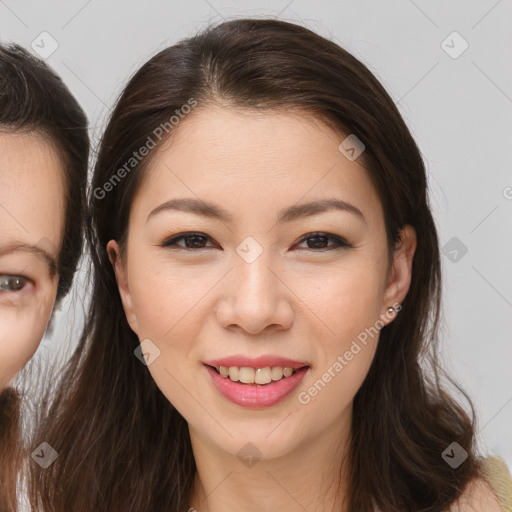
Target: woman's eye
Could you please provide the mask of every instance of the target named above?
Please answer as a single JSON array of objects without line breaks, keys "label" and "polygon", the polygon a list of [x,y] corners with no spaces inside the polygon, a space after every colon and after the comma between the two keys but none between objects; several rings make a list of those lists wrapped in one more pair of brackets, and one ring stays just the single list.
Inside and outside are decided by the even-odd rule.
[{"label": "woman's eye", "polygon": [[[199,233],[187,233],[185,234],[177,235],[170,238],[163,242],[162,247],[168,247],[175,246],[187,249],[199,249],[204,247],[205,241],[211,239],[207,236]],[[185,243],[185,245],[180,245],[176,242],[180,242],[183,240]]]},{"label": "woman's eye", "polygon": [[[308,242],[308,249],[319,249],[320,251],[333,250],[342,247],[352,247],[352,245],[342,238],[337,236],[326,233],[320,232],[315,233],[311,233],[303,237],[300,242],[301,243]],[[328,243],[329,240],[333,240],[333,244],[329,245]]]},{"label": "woman's eye", "polygon": [[29,283],[28,279],[22,276],[4,275],[0,275],[0,293],[7,292],[14,292],[18,291],[22,289]]},{"label": "woman's eye", "polygon": [[[342,238],[327,233],[319,232],[311,233],[303,237],[299,243],[308,242],[308,249],[316,249],[320,251],[332,250],[342,247],[352,247],[352,245]],[[162,247],[169,247],[174,246],[186,249],[196,249],[209,248],[214,246],[205,246],[208,240],[212,240],[208,236],[200,233],[184,233],[186,234],[176,235],[168,239],[162,243]],[[184,241],[184,245],[179,244],[177,243],[183,241]],[[329,240],[333,240],[333,243],[329,245]]]}]

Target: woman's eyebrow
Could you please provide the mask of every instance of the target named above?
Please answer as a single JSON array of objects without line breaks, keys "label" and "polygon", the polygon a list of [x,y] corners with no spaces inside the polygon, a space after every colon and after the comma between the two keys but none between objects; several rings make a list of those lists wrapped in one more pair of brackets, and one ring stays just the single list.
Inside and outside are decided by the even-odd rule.
[{"label": "woman's eyebrow", "polygon": [[[332,210],[336,210],[345,211],[354,214],[362,219],[366,225],[368,223],[360,209],[348,202],[335,198],[329,198],[306,203],[293,205],[284,209],[279,212],[277,223],[290,222],[300,218],[318,214]],[[147,222],[153,216],[161,212],[170,210],[179,211],[190,213],[220,220],[226,223],[233,221],[234,215],[220,206],[205,200],[194,198],[174,198],[160,205],[151,211],[147,218]]]},{"label": "woman's eyebrow", "polygon": [[46,250],[42,247],[25,243],[26,242],[16,241],[0,247],[0,257],[9,254],[17,252],[28,252],[33,254],[40,259],[47,265],[50,275],[52,278],[56,275],[58,267],[55,258]]}]

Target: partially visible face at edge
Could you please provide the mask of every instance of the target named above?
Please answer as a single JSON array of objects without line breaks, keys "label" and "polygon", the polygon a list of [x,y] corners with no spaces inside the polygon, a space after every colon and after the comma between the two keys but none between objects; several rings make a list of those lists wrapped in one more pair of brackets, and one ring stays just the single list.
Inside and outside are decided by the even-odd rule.
[{"label": "partially visible face at edge", "polygon": [[53,310],[57,292],[58,280],[56,264],[64,226],[64,185],[62,163],[55,149],[40,134],[0,131],[0,391],[5,388],[33,356],[43,337]]},{"label": "partially visible face at edge", "polygon": [[[376,350],[377,335],[306,405],[300,403],[297,395],[308,390],[349,348],[360,332],[375,325],[390,305],[402,302],[409,288],[415,241],[414,229],[406,227],[404,248],[389,265],[383,208],[366,170],[355,161],[348,160],[337,148],[344,137],[313,118],[289,113],[256,113],[209,107],[190,115],[155,156],[131,206],[126,252],[122,258],[115,240],[107,245],[115,270],[128,322],[140,340],[151,339],[161,353],[148,368],[157,385],[187,421],[194,432],[216,448],[234,455],[249,439],[268,458],[284,455],[330,430],[349,424],[352,400],[365,379]],[[215,390],[202,362],[231,355],[257,356],[271,354],[309,363],[310,368],[299,387],[284,400],[268,408],[250,409],[232,404]],[[330,198],[339,199],[357,207],[365,218],[347,211],[333,210],[276,224],[279,211],[290,206]],[[169,209],[150,215],[156,208],[174,198],[198,198],[214,203],[233,215],[229,222]],[[253,237],[263,252],[249,264],[236,251],[245,237]],[[313,231],[344,239],[352,246],[335,248],[334,238],[301,240]],[[178,241],[172,247],[163,245],[173,234],[198,232],[200,239]],[[383,326],[394,318],[384,317]]]}]

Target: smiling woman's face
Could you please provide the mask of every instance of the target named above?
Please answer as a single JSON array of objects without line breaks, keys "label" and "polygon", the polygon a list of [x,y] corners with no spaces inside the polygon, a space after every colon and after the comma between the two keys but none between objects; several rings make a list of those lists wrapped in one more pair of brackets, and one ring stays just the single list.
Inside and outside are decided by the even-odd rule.
[{"label": "smiling woman's face", "polygon": [[52,147],[38,135],[0,132],[0,391],[4,389],[34,354],[43,336],[50,318],[57,292],[58,278],[55,266],[64,222],[64,194],[61,163]]},{"label": "smiling woman's face", "polygon": [[[358,340],[359,351],[353,343],[367,329],[389,323],[395,316],[386,314],[387,308],[402,301],[408,291],[415,242],[414,231],[407,226],[405,249],[389,262],[382,205],[366,171],[357,162],[348,160],[337,148],[344,137],[316,120],[295,114],[236,111],[211,107],[189,116],[162,148],[158,149],[132,205],[125,258],[120,258],[117,244],[111,240],[108,250],[115,267],[126,316],[149,358],[149,370],[160,389],[186,419],[195,437],[234,455],[250,440],[267,458],[282,455],[330,430],[336,432],[350,424],[351,402],[369,370],[379,336],[367,336],[366,345]],[[232,383],[230,378],[219,375],[211,366],[243,367],[237,378],[250,381],[253,368],[271,368],[258,371],[260,382],[284,375],[271,367],[298,367],[293,375],[268,384]],[[202,209],[204,215],[171,208],[169,201],[186,198],[182,210],[200,200],[216,206]],[[345,201],[345,209],[301,210],[307,202]],[[189,232],[189,238],[178,240],[174,236]],[[236,368],[229,373],[236,380]]]}]

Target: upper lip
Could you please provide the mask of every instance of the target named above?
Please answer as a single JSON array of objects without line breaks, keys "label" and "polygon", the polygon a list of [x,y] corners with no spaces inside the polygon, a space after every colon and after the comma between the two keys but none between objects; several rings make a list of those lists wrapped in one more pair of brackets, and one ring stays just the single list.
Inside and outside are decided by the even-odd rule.
[{"label": "upper lip", "polygon": [[218,368],[221,366],[226,367],[247,367],[254,368],[277,367],[288,367],[293,369],[297,369],[310,365],[307,363],[294,360],[274,355],[265,355],[255,358],[239,355],[232,355],[234,356],[229,356],[219,359],[204,361],[204,364]]}]

